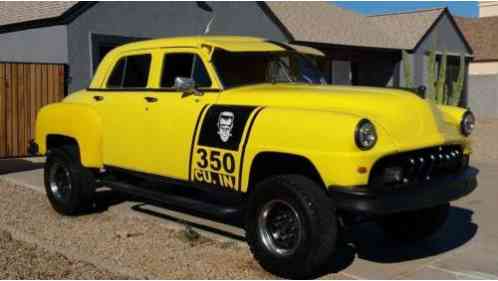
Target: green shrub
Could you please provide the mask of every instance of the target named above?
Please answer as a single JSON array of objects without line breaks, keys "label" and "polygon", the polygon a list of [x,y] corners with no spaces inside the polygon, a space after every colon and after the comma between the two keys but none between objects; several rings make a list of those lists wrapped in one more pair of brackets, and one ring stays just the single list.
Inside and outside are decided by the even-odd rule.
[{"label": "green shrub", "polygon": [[453,91],[452,90],[451,96],[449,100],[449,104],[456,106],[458,106],[460,101],[463,90],[464,85],[465,73],[465,55],[461,53],[459,63],[459,71],[457,81],[454,81],[452,85]]},{"label": "green shrub", "polygon": [[404,76],[404,86],[407,88],[414,88],[414,84],[412,72],[411,58],[408,53],[404,50],[403,49],[402,53]]},{"label": "green shrub", "polygon": [[432,48],[428,53],[428,60],[427,67],[428,79],[427,84],[428,82],[427,89],[427,93],[426,98],[434,102],[435,102],[435,83],[436,79],[435,74],[436,67],[435,69],[436,61],[436,54],[435,52]]},{"label": "green shrub", "polygon": [[447,59],[447,55],[446,51],[442,54],[439,70],[438,80],[436,81],[435,92],[435,100],[437,104],[445,104],[447,100],[446,85],[446,79]]}]

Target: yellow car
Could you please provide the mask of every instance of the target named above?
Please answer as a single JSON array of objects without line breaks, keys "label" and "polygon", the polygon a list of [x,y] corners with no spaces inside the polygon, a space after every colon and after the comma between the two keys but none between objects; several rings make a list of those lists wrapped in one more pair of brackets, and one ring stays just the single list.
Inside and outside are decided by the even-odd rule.
[{"label": "yellow car", "polygon": [[435,105],[409,91],[397,89],[337,86],[327,85],[314,60],[316,54],[313,50],[251,37],[201,36],[152,40],[128,44],[113,50],[102,61],[88,89],[71,94],[61,102],[44,107],[38,114],[35,139],[30,148],[33,153],[46,154],[45,181],[48,198],[57,212],[72,216],[95,205],[96,188],[104,186],[139,196],[150,202],[163,203],[198,214],[223,219],[232,219],[245,228],[247,240],[254,255],[264,269],[283,277],[309,278],[334,253],[339,227],[351,223],[358,216],[374,219],[394,238],[410,241],[423,239],[433,234],[446,220],[450,202],[468,194],[477,187],[477,171],[469,166],[470,144],[469,140],[475,121],[471,111],[455,107]]}]

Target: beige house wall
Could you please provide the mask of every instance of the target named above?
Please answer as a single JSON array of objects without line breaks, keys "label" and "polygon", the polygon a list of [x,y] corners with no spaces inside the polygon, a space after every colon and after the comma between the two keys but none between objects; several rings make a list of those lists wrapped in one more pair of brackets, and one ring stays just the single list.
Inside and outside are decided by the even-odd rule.
[{"label": "beige house wall", "polygon": [[498,16],[498,1],[483,1],[479,2],[479,17],[483,17]]},{"label": "beige house wall", "polygon": [[476,63],[471,63],[469,67],[469,75],[487,75],[498,74],[498,62],[474,62]]}]

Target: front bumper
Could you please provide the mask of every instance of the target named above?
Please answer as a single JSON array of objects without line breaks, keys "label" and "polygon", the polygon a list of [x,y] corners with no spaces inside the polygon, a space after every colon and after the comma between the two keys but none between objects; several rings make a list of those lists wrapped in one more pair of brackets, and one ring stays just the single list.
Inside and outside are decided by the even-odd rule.
[{"label": "front bumper", "polygon": [[453,201],[458,199],[472,192],[477,186],[477,178],[478,170],[469,166],[459,173],[435,179],[401,186],[389,191],[369,191],[368,187],[360,188],[347,189],[335,187],[329,187],[329,194],[333,198],[338,209],[348,211],[374,215],[381,215],[393,213],[427,208]]}]

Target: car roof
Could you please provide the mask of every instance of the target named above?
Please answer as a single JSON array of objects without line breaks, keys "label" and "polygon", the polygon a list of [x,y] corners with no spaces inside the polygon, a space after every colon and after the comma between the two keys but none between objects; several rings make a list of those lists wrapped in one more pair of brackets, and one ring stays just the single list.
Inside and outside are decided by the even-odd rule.
[{"label": "car roof", "polygon": [[265,41],[265,39],[256,37],[230,36],[187,36],[183,37],[177,37],[163,38],[139,41],[131,43],[126,44],[116,49],[122,51],[131,51],[141,49],[163,48],[172,47],[199,47],[203,45],[228,46],[232,46],[238,44],[257,43],[261,43]]},{"label": "car roof", "polygon": [[113,61],[132,52],[165,48],[205,48],[209,53],[210,58],[216,48],[232,52],[269,52],[286,51],[290,50],[305,54],[317,56],[325,56],[322,52],[316,49],[310,47],[272,41],[262,38],[254,37],[232,36],[191,36],[189,37],[175,37],[149,40],[139,41],[122,45],[114,49],[106,55],[97,70],[90,84],[90,88],[99,88],[104,82],[105,76],[109,70]]},{"label": "car roof", "polygon": [[173,47],[196,48],[205,46],[207,47],[224,49],[224,50],[232,52],[270,51],[283,51],[291,49],[301,52],[314,55],[324,55],[319,51],[309,47],[295,45],[271,41],[267,39],[258,37],[240,36],[217,36],[206,35],[202,36],[174,37],[140,41],[126,44],[115,49],[115,51],[120,53],[144,49],[152,49]]}]

